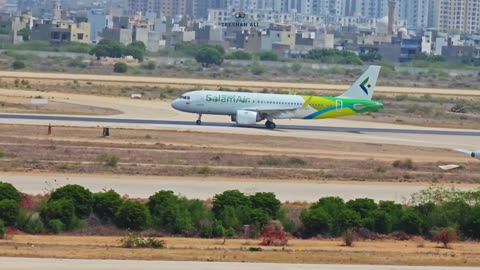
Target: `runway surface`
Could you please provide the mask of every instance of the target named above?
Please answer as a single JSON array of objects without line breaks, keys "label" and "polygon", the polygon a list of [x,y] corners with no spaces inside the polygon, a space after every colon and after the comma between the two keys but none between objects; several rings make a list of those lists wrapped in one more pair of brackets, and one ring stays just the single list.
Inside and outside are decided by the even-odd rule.
[{"label": "runway surface", "polygon": [[447,267],[419,266],[397,266],[375,265],[336,265],[332,264],[328,265],[324,264],[285,264],[263,263],[244,263],[222,262],[205,262],[161,261],[146,261],[124,260],[81,260],[59,259],[21,258],[7,258],[0,258],[0,263],[2,269],[15,270],[28,270],[32,269],[41,270],[61,270],[65,269],[74,270],[104,270],[119,269],[134,270],[138,269],[145,270],[163,269],[168,270],[223,270],[227,269],[232,270],[263,270],[267,269],[286,270],[316,270],[320,269],[331,270],[447,270],[451,269],[458,270],[475,270],[480,268],[476,267]]},{"label": "runway surface", "polygon": [[[364,183],[356,182],[324,182],[249,180],[218,180],[214,178],[197,178],[145,176],[70,175],[54,174],[38,174],[37,175],[0,173],[0,181],[11,183],[22,192],[33,194],[39,194],[67,184],[79,184],[95,192],[104,190],[113,189],[122,195],[127,193],[130,197],[139,198],[146,198],[161,190],[171,190],[188,198],[195,198],[205,200],[211,198],[215,195],[227,190],[237,189],[244,193],[251,194],[258,192],[274,192],[280,201],[299,201],[316,202],[320,197],[333,196],[338,196],[346,200],[366,197],[378,200],[391,200],[401,203],[408,199],[412,193],[417,192],[428,187],[430,184],[384,183],[368,182]],[[477,189],[480,185],[458,185],[459,189]]]},{"label": "runway surface", "polygon": [[[107,124],[128,124],[151,125],[186,126],[195,126],[196,124],[192,121],[179,121],[167,120],[145,119],[115,118],[100,117],[70,116],[48,115],[20,114],[0,114],[0,119],[40,120],[55,121],[82,122],[89,122]],[[467,136],[480,136],[480,131],[445,130],[423,129],[411,129],[389,128],[372,128],[350,127],[317,126],[297,125],[279,125],[278,129],[312,131],[335,132],[366,133],[381,133],[404,134],[431,135]],[[201,125],[207,127],[238,127],[234,124],[217,122],[206,122]],[[266,129],[261,124],[253,127]]]}]

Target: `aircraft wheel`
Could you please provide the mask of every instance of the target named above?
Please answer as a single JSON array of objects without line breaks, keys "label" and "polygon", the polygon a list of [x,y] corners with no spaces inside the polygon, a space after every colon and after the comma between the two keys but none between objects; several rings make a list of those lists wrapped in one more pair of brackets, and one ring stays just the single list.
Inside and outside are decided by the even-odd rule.
[{"label": "aircraft wheel", "polygon": [[268,120],[265,124],[267,128],[271,129],[275,129],[276,128],[276,124],[273,122]]},{"label": "aircraft wheel", "polygon": [[201,123],[201,120],[197,120],[196,123],[197,125],[201,125],[202,121]]}]

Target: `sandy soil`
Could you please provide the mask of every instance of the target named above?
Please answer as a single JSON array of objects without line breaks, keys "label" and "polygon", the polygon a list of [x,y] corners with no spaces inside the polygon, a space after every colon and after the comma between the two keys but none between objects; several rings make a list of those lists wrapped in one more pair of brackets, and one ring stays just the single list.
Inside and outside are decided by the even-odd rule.
[{"label": "sandy soil", "polygon": [[457,266],[480,266],[480,248],[477,242],[464,242],[451,244],[451,249],[441,248],[439,244],[418,239],[407,241],[384,240],[360,242],[355,242],[353,247],[343,247],[340,239],[326,240],[290,240],[288,247],[264,247],[262,252],[250,252],[247,248],[259,245],[260,239],[242,240],[205,239],[164,238],[168,248],[160,250],[140,249],[130,249],[120,248],[119,237],[34,236],[26,235],[16,235],[12,240],[0,241],[0,256],[19,257],[77,258],[100,259],[121,259],[219,261],[257,262],[320,263],[356,264],[414,265]]},{"label": "sandy soil", "polygon": [[[211,87],[215,88],[221,86],[225,87],[257,89],[287,89],[310,90],[337,91],[342,92],[349,87],[346,85],[313,84],[301,83],[269,82],[247,81],[223,80],[197,79],[188,79],[151,77],[131,76],[118,76],[100,75],[52,73],[18,72],[4,71],[0,71],[0,77],[11,78],[42,80],[61,80],[97,82],[104,82],[121,84],[130,83],[141,84],[168,85],[178,87],[184,87],[189,88],[198,86],[201,87]],[[427,94],[476,96],[480,96],[480,90],[444,89],[420,88],[394,87],[378,87],[377,91],[380,93],[393,93]]]}]

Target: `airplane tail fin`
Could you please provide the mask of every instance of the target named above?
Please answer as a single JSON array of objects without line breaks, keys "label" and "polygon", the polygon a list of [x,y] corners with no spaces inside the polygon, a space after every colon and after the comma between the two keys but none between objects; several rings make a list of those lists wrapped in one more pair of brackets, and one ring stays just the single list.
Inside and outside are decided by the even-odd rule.
[{"label": "airplane tail fin", "polygon": [[366,100],[371,100],[373,95],[381,67],[382,66],[370,66],[358,79],[346,92],[338,97],[343,98],[355,99]]}]

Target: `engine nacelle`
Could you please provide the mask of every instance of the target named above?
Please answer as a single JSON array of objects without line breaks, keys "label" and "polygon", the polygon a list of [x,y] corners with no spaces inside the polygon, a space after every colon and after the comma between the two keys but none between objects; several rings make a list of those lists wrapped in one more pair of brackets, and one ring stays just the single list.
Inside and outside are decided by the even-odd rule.
[{"label": "engine nacelle", "polygon": [[237,124],[242,125],[253,125],[258,122],[262,120],[262,119],[261,115],[257,112],[246,110],[238,110],[235,115],[230,116],[233,122],[234,120]]},{"label": "engine nacelle", "polygon": [[471,153],[471,157],[473,158],[480,159],[480,151],[474,151]]}]

